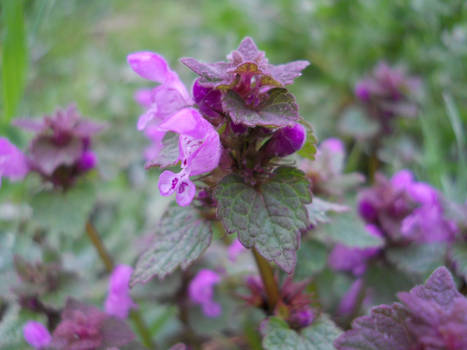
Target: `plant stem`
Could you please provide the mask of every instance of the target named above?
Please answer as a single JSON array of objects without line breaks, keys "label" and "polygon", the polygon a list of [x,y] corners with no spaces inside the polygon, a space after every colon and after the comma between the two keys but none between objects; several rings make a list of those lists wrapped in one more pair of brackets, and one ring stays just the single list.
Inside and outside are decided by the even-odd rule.
[{"label": "plant stem", "polygon": [[88,236],[95,248],[100,258],[104,264],[107,271],[110,273],[113,271],[114,265],[113,261],[110,255],[105,248],[99,235],[97,231],[89,219],[86,224],[86,232]]},{"label": "plant stem", "polygon": [[[101,260],[105,266],[106,270],[110,273],[113,271],[114,267],[113,259],[103,244],[98,232],[89,219],[86,223],[86,232],[88,236],[95,248]],[[153,350],[156,350],[156,345],[153,343],[150,331],[141,315],[140,311],[135,309],[130,312],[130,318],[141,337],[145,346]]]},{"label": "plant stem", "polygon": [[268,300],[269,311],[273,312],[279,300],[279,291],[278,286],[274,277],[273,270],[271,266],[267,260],[257,252],[255,248],[251,248],[259,271],[266,293]]}]

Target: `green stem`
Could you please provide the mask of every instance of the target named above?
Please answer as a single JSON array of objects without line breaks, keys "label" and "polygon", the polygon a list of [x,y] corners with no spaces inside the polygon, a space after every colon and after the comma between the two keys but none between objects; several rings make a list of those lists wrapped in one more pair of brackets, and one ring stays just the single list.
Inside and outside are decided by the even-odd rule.
[{"label": "green stem", "polygon": [[[107,271],[110,273],[113,271],[114,267],[113,259],[103,244],[98,232],[89,219],[86,224],[86,232],[97,252]],[[130,314],[130,318],[141,337],[143,341],[144,345],[153,350],[155,350],[156,346],[152,340],[151,334],[139,310],[132,310]]]},{"label": "green stem", "polygon": [[269,311],[273,312],[280,298],[278,286],[274,277],[273,269],[267,260],[257,252],[255,248],[251,248],[259,271],[266,293],[268,300]]}]

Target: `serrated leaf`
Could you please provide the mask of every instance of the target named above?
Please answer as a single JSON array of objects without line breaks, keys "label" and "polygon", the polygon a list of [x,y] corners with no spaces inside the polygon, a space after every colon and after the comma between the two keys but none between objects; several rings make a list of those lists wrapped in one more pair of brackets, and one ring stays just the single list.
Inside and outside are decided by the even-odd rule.
[{"label": "serrated leaf", "polygon": [[299,246],[300,232],[306,229],[309,223],[305,204],[311,202],[311,194],[309,188],[309,184],[301,170],[289,167],[279,167],[274,173],[272,177],[258,188],[254,188],[244,183],[241,177],[235,174],[225,177],[218,185],[215,191],[215,196],[218,202],[217,213],[228,233],[237,233],[241,243],[248,248],[255,247],[259,253],[267,259],[273,261],[288,273],[292,272],[296,263],[296,251]]},{"label": "serrated leaf", "polygon": [[252,127],[259,126],[269,126],[282,127],[291,125],[299,119],[298,111],[298,107],[295,102],[295,98],[286,89],[280,88],[274,88],[268,92],[269,96],[265,102],[254,108],[250,108],[238,94],[231,90],[224,95],[222,103],[224,111],[228,112],[234,123],[238,124],[240,123]]},{"label": "serrated leaf", "polygon": [[334,350],[334,340],[342,333],[326,315],[320,315],[311,325],[301,331],[300,334],[289,328],[286,322],[276,317],[271,317],[268,321],[266,328],[266,333],[263,341],[263,345],[266,350]]},{"label": "serrated leaf", "polygon": [[171,132],[167,132],[164,136],[162,143],[162,147],[159,152],[156,159],[146,162],[145,169],[157,166],[162,168],[174,165],[178,162],[179,156],[179,136],[175,133]]},{"label": "serrated leaf", "polygon": [[390,262],[396,266],[399,269],[409,274],[415,274],[425,278],[438,267],[444,265],[447,245],[436,241],[436,243],[422,244],[414,244],[404,247],[397,247],[391,248],[386,251],[386,256]]},{"label": "serrated leaf", "polygon": [[467,243],[458,243],[454,245],[453,245],[450,252],[451,258],[452,259],[454,263],[454,267],[457,273],[461,276],[467,281]]},{"label": "serrated leaf", "polygon": [[331,222],[328,224],[322,226],[323,231],[322,234],[325,238],[329,238],[335,242],[343,244],[349,247],[367,248],[368,247],[378,247],[382,246],[384,242],[382,238],[376,236],[369,233],[361,219],[353,212],[347,213],[340,213],[332,217]]},{"label": "serrated leaf", "polygon": [[349,210],[349,207],[336,203],[329,202],[317,197],[313,197],[312,203],[306,205],[308,213],[309,219],[312,225],[316,226],[321,223],[325,223],[331,221],[327,214],[329,212],[341,213]]},{"label": "serrated leaf", "polygon": [[353,321],[352,326],[352,330],[346,332],[337,339],[335,343],[337,350],[409,350],[415,345],[414,341],[408,333],[405,323],[409,313],[398,303],[389,306],[383,305],[373,308],[370,315],[361,317]]},{"label": "serrated leaf", "polygon": [[33,211],[33,219],[42,226],[50,230],[48,232],[63,233],[69,236],[75,236],[84,231],[85,223],[89,216],[94,206],[96,197],[94,186],[88,182],[82,182],[77,184],[65,192],[57,191],[43,191],[38,193],[32,197],[31,204]]},{"label": "serrated leaf", "polygon": [[179,266],[183,269],[187,268],[190,264],[200,256],[210,244],[212,235],[211,223],[203,218],[198,209],[192,206],[185,207],[181,207],[173,203],[164,214],[159,224],[157,235],[153,243],[139,258],[134,272],[129,285],[133,286],[138,283],[144,283],[155,276],[162,278],[172,272]]}]

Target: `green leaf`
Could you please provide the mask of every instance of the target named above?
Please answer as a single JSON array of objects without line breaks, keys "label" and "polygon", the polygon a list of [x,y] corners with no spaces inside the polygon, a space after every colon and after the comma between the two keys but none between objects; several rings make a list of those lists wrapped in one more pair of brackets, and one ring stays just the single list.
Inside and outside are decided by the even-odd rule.
[{"label": "green leaf", "polygon": [[290,125],[299,119],[298,111],[298,107],[293,96],[286,89],[280,88],[274,88],[268,92],[269,96],[268,99],[255,109],[253,109],[246,105],[241,96],[231,90],[226,93],[222,102],[224,110],[229,113],[230,116],[235,123],[240,123],[252,127],[260,125],[265,126],[271,126],[282,127]]},{"label": "green leaf", "polygon": [[313,197],[312,203],[306,205],[307,210],[310,221],[314,226],[316,226],[321,223],[325,223],[330,221],[329,216],[328,218],[327,212],[331,211],[337,213],[341,213],[350,209],[347,206],[339,204],[326,201],[317,197]]},{"label": "green leaf", "polygon": [[370,138],[376,135],[379,130],[379,126],[377,122],[367,117],[364,111],[359,108],[355,107],[349,107],[344,113],[342,117],[339,122],[338,127],[339,131],[344,134],[352,136],[358,139],[365,139]]},{"label": "green leaf", "polygon": [[309,326],[302,330],[300,334],[289,328],[286,322],[276,317],[271,317],[268,321],[263,341],[263,345],[266,350],[334,350],[334,340],[341,334],[341,330],[330,320],[328,316],[322,314]]},{"label": "green leaf", "polygon": [[456,272],[461,276],[467,281],[467,243],[458,243],[453,245],[450,252],[451,254],[451,259],[453,260]]},{"label": "green leaf", "polygon": [[313,160],[315,159],[315,155],[317,151],[317,147],[316,146],[318,141],[313,128],[310,124],[305,121],[303,121],[303,123],[306,127],[307,131],[307,137],[304,146],[296,153],[300,156],[308,159]]},{"label": "green leaf", "polygon": [[298,280],[305,279],[323,270],[326,265],[328,255],[326,246],[322,243],[318,241],[314,240],[309,240],[302,242],[300,249],[298,251],[298,263],[295,271],[294,278]]},{"label": "green leaf", "polygon": [[249,248],[255,247],[259,253],[267,259],[273,261],[288,273],[292,272],[296,263],[296,251],[299,247],[300,233],[309,226],[307,211],[304,205],[312,200],[308,182],[302,172],[297,169],[289,167],[280,167],[274,172],[273,176],[258,188],[254,188],[244,183],[240,176],[233,174],[225,177],[218,185],[215,191],[215,196],[218,202],[217,213],[228,233],[237,233],[239,239],[244,246]]},{"label": "green leaf", "polygon": [[162,168],[174,165],[178,162],[179,154],[179,135],[175,133],[171,132],[167,132],[164,136],[162,143],[162,147],[158,154],[157,159],[149,161],[145,164],[145,169],[157,166]]},{"label": "green leaf", "polygon": [[88,182],[80,182],[65,192],[50,190],[46,190],[38,193],[32,197],[31,204],[33,211],[33,219],[40,225],[49,230],[49,233],[63,233],[69,236],[75,237],[84,231],[85,224],[95,204],[96,195],[94,186]]},{"label": "green leaf", "polygon": [[368,232],[362,220],[353,212],[342,213],[333,217],[330,223],[322,226],[322,231],[319,233],[325,238],[327,237],[334,241],[345,245],[351,247],[365,248],[368,247],[378,247],[383,245],[383,239],[379,237],[375,236]]},{"label": "green leaf", "polygon": [[212,234],[211,223],[203,218],[199,210],[193,206],[181,207],[173,202],[161,219],[156,237],[152,245],[140,256],[130,282],[132,286],[139,283],[145,283],[154,276],[162,278],[172,272],[179,266],[183,269],[187,268],[191,263],[201,256],[211,243]]},{"label": "green leaf", "polygon": [[424,244],[414,244],[404,247],[395,247],[387,250],[386,255],[389,261],[399,269],[409,274],[414,274],[424,278],[430,275],[436,268],[445,264],[445,260],[447,245],[439,242],[434,243]]},{"label": "green leaf", "polygon": [[26,40],[24,19],[23,6],[23,0],[17,0],[13,1],[2,1],[3,21],[3,41],[2,54],[3,108],[4,112],[3,121],[3,125],[8,125],[11,117],[15,115],[17,108],[23,92],[25,79],[27,54]]}]

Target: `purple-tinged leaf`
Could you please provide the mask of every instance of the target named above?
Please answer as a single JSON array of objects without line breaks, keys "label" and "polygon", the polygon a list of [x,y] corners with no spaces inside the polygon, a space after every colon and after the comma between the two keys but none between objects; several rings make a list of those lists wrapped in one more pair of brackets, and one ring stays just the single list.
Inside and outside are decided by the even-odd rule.
[{"label": "purple-tinged leaf", "polygon": [[390,306],[383,305],[375,307],[371,310],[370,315],[358,318],[352,322],[352,329],[344,333],[335,341],[335,345],[338,350],[410,350],[415,349],[416,341],[409,333],[405,323],[408,318],[408,313],[400,304],[396,303]]},{"label": "purple-tinged leaf", "polygon": [[33,165],[33,167],[38,167],[39,171],[47,175],[51,175],[61,165],[70,166],[78,162],[81,156],[83,149],[82,141],[77,138],[72,138],[67,144],[58,146],[54,144],[50,138],[46,136],[40,136],[32,141],[29,152],[29,158]]},{"label": "purple-tinged leaf", "polygon": [[228,233],[236,232],[241,243],[248,248],[255,247],[261,255],[277,264],[284,270],[289,273],[293,272],[296,262],[296,254],[299,244],[301,231],[305,230],[309,225],[308,217],[305,205],[311,201],[311,193],[309,189],[309,184],[302,172],[294,168],[286,167],[277,168],[272,177],[258,188],[254,188],[244,183],[241,177],[237,175],[230,175],[224,178],[218,185],[215,191],[215,196],[218,202],[217,214]]},{"label": "purple-tinged leaf", "polygon": [[295,78],[301,76],[301,71],[307,67],[310,63],[304,60],[300,60],[298,61],[294,61],[289,63],[278,65],[274,65],[276,66],[271,65],[269,72],[275,80],[279,81],[283,85],[289,85],[293,83]]},{"label": "purple-tinged leaf", "polygon": [[226,62],[204,63],[200,62],[193,58],[187,57],[179,59],[180,61],[195,73],[201,77],[200,84],[207,86],[215,87],[219,83],[224,83],[231,80],[227,72],[231,65]]},{"label": "purple-tinged leaf", "polygon": [[276,88],[268,91],[269,97],[257,107],[249,107],[239,95],[233,91],[228,91],[223,98],[223,108],[230,116],[235,124],[243,124],[251,127],[260,126],[269,126],[282,127],[294,125],[296,121],[300,119],[298,112],[298,107],[293,96],[286,89]]},{"label": "purple-tinged leaf", "polygon": [[162,278],[174,271],[179,265],[183,269],[185,269],[204,252],[210,244],[212,236],[212,231],[210,223],[203,218],[197,208],[192,206],[184,207],[180,207],[173,203],[164,214],[163,218],[160,222],[156,237],[152,244],[140,257],[137,263],[130,282],[130,286],[140,283],[145,283],[155,276]]}]

